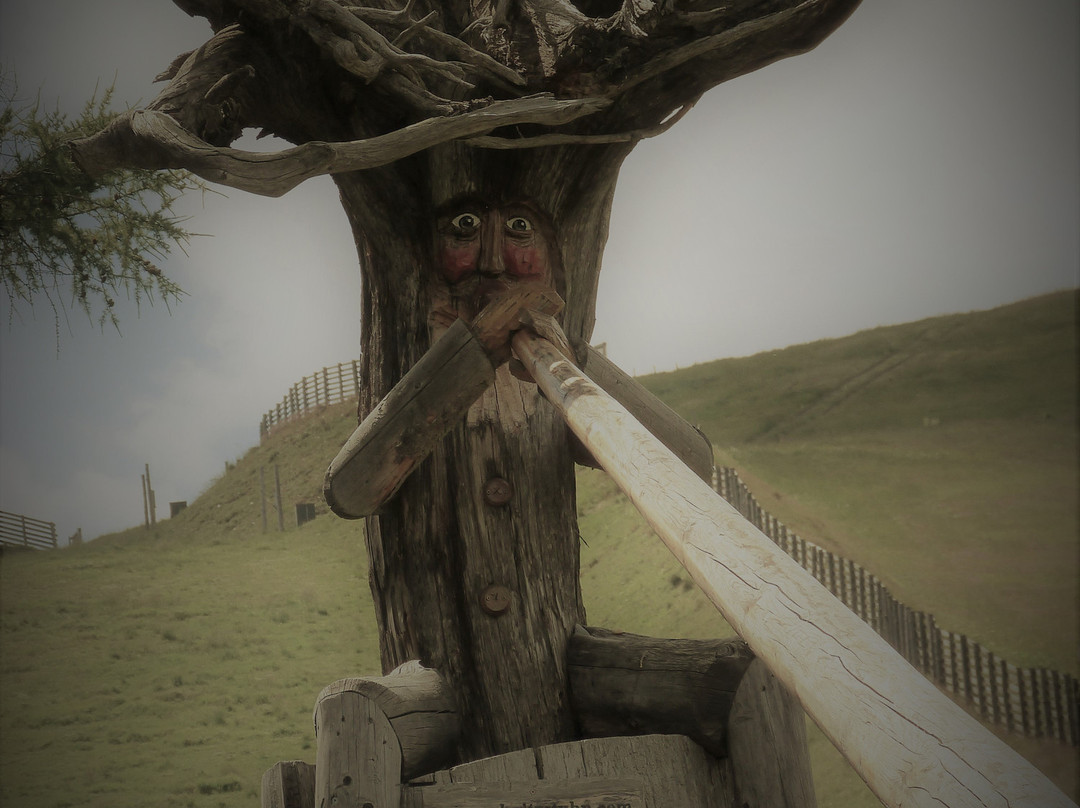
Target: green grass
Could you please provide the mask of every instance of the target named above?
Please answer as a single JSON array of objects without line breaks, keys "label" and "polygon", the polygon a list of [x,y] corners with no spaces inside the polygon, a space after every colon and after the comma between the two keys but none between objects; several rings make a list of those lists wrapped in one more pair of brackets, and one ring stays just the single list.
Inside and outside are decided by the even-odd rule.
[{"label": "green grass", "polygon": [[585,543],[581,550],[582,588],[588,620],[592,625],[650,636],[676,636],[690,638],[712,638],[733,636],[734,632],[700,590],[689,580],[689,576],[609,478],[602,471],[583,469],[578,472],[579,508],[579,530]]},{"label": "green grass", "polygon": [[642,381],[692,422],[699,424],[718,447],[718,460],[737,467],[763,506],[807,538],[857,561],[880,577],[903,603],[935,614],[942,626],[968,635],[1020,665],[1051,667],[1078,674],[1080,571],[1078,497],[1077,365],[1077,293],[1071,290],[972,315],[956,315],[874,330],[761,355],[702,364],[677,373],[645,377]]},{"label": "green grass", "polygon": [[642,377],[642,382],[687,418],[697,423],[720,447],[801,438],[818,440],[884,429],[919,430],[927,421],[945,424],[970,421],[1047,422],[1075,436],[1077,397],[1077,293],[1070,290],[971,315],[954,315],[866,331],[841,339],[826,340],[742,358],[719,360],[677,371]]},{"label": "green grass", "polygon": [[[942,626],[967,635],[1024,667],[1049,667],[1078,674],[1075,638],[1080,635],[1076,603],[1080,568],[1076,538],[1077,444],[1051,425],[969,422],[907,432],[881,430],[826,440],[795,440],[730,448],[735,467],[752,470],[759,483],[751,485],[766,508],[798,529],[802,535],[852,558],[879,576],[901,602],[936,615]],[[1054,631],[1031,631],[1039,625],[1056,627]]]},{"label": "green grass", "polygon": [[206,806],[255,804],[260,772],[277,760],[314,755],[310,716],[314,697],[324,685],[344,675],[371,672],[377,667],[378,645],[357,541],[323,521],[289,533],[191,537],[180,525],[163,525],[149,536],[129,534],[54,553],[6,555],[2,562],[3,607],[0,712],[3,723],[0,803],[13,806],[108,805]]},{"label": "green grass", "polygon": [[[347,403],[284,426],[240,460],[177,518],[52,553],[5,553],[0,559],[0,804],[36,808],[64,806],[249,806],[257,802],[261,773],[279,759],[315,759],[310,710],[321,687],[343,676],[378,672],[378,649],[361,527],[328,515],[320,497],[323,470],[351,430],[353,405]],[[762,504],[806,537],[850,556],[881,577],[908,605],[932,611],[946,628],[963,631],[1014,662],[1077,671],[1077,476],[1075,293],[1065,293],[990,312],[889,328],[745,359],[725,360],[643,379],[690,420],[702,424],[718,446],[718,462],[734,463]],[[732,632],[603,472],[579,472],[582,583],[590,624],[656,636],[718,637]],[[811,728],[811,754],[822,808],[860,808],[878,803],[825,739]],[[1012,736],[1007,740],[1077,797],[1075,750]],[[268,512],[269,532],[262,532],[261,485],[273,503],[275,464],[280,473],[287,531],[278,533],[276,512]],[[293,504],[319,502],[316,521],[296,529]]]}]

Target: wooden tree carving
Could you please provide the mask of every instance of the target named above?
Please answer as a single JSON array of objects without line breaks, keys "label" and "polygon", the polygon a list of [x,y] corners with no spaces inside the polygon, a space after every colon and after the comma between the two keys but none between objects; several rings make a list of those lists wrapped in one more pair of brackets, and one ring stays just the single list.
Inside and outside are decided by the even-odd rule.
[{"label": "wooden tree carving", "polygon": [[[859,0],[474,0],[373,0],[361,6],[343,0],[174,0],[185,12],[207,18],[214,34],[200,49],[178,57],[160,77],[167,85],[149,107],[123,115],[101,134],[73,145],[78,162],[92,175],[119,166],[189,169],[209,181],[276,197],[313,175],[332,174],[354,233],[362,276],[363,417],[433,345],[453,313],[467,318],[484,299],[447,294],[467,260],[447,250],[446,227],[505,226],[517,215],[543,227],[545,277],[566,301],[560,324],[573,342],[591,334],[600,263],[619,166],[636,142],[672,126],[704,91],[721,82],[814,47],[852,12]],[[459,696],[466,759],[566,739],[576,733],[567,695],[566,646],[576,623],[582,623],[573,464],[566,426],[532,386],[504,373],[365,527],[385,671],[413,658],[441,672]],[[240,152],[229,146],[249,126],[280,137],[296,146],[273,154]],[[490,609],[493,591],[504,610]],[[521,257],[514,271],[528,276]]]}]

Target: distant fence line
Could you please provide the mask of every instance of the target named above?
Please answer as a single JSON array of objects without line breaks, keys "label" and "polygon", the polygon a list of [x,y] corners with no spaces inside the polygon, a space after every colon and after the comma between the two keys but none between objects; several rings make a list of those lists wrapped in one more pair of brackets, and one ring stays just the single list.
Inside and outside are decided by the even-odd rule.
[{"label": "distant fence line", "polygon": [[58,545],[56,527],[54,523],[4,511],[0,511],[0,544],[38,549],[56,549]]},{"label": "distant fence line", "polygon": [[939,627],[933,615],[910,608],[896,600],[878,578],[850,560],[837,555],[797,536],[772,515],[763,510],[732,468],[717,468],[714,473],[715,490],[899,651],[909,662],[948,692],[967,700],[981,718],[1030,737],[1052,739],[1080,747],[1080,681],[1072,675],[1042,668],[1018,668],[967,637]]},{"label": "distant fence line", "polygon": [[[877,577],[854,562],[800,538],[759,505],[733,468],[715,468],[713,485],[716,491],[898,650],[913,665],[951,694],[967,700],[982,719],[1034,738],[1049,738],[1080,747],[1080,680],[1069,674],[1042,668],[1018,668],[965,636],[940,628],[933,615],[910,608],[898,601]],[[280,403],[261,418],[260,437],[266,436],[274,427],[318,407],[359,397],[359,359],[323,368],[292,386]],[[8,515],[4,513],[3,529],[6,543]],[[38,546],[55,546],[55,526],[52,525],[51,544]],[[30,519],[40,525],[52,524]]]},{"label": "distant fence line", "polygon": [[[314,408],[359,398],[360,386],[360,359],[323,368],[310,376],[306,376],[292,386],[282,400],[277,405],[262,416],[259,431],[261,441],[277,425],[302,415]],[[606,356],[606,342],[595,346],[596,350]]]},{"label": "distant fence line", "polygon": [[314,408],[358,398],[360,389],[360,359],[323,368],[312,375],[303,377],[300,381],[292,386],[282,400],[272,409],[263,415],[260,424],[260,440],[279,424],[302,415]]}]

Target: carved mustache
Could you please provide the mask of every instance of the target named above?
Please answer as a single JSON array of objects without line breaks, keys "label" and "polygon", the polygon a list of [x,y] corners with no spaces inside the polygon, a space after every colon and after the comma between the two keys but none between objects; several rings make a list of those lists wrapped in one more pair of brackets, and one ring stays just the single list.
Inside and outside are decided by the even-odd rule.
[{"label": "carved mustache", "polygon": [[473,274],[450,287],[450,298],[455,308],[459,309],[467,308],[470,316],[476,314],[493,299],[511,289],[511,283],[501,277],[487,277],[478,273]]}]

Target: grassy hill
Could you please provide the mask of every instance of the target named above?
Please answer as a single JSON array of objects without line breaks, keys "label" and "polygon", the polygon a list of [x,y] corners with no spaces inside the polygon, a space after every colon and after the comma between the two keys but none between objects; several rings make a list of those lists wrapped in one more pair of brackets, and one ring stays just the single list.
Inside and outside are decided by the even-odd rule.
[{"label": "grassy hill", "polygon": [[1028,300],[988,312],[935,318],[749,357],[702,364],[680,372],[644,377],[643,382],[691,422],[699,423],[718,448],[718,460],[736,466],[765,508],[817,543],[851,558],[879,576],[903,603],[935,614],[943,626],[970,636],[1008,656],[1016,664],[1080,672],[1077,648],[1080,557],[1078,552],[1077,295],[1073,290]]},{"label": "grassy hill", "polygon": [[[320,687],[342,676],[377,672],[378,652],[360,527],[325,514],[298,530],[291,506],[319,500],[323,469],[352,428],[352,406],[346,403],[284,426],[249,452],[177,518],[52,553],[5,553],[0,560],[0,804],[7,806],[249,806],[257,803],[260,772],[279,759],[315,759],[310,710]],[[644,378],[646,383],[713,438],[720,461],[735,464],[763,504],[806,537],[849,555],[884,579],[896,595],[1017,662],[1077,671],[1076,295],[1071,291],[988,312],[925,321]],[[590,623],[657,636],[716,637],[731,632],[604,474],[583,470],[578,476],[583,586]],[[877,804],[819,733],[811,738],[820,805],[840,808]],[[1007,739],[1077,796],[1074,750],[1011,737]],[[285,503],[286,531],[269,512],[269,532],[262,532],[261,479],[271,503],[276,465]]]}]

